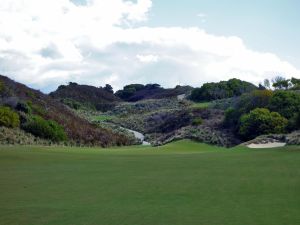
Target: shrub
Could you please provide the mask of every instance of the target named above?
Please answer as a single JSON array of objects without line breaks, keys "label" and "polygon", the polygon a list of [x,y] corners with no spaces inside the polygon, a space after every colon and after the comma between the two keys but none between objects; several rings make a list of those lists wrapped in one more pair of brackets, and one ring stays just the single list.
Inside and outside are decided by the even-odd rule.
[{"label": "shrub", "polygon": [[76,109],[74,110],[78,110],[84,107],[78,102],[74,100],[70,99],[63,99],[60,101],[71,108]]},{"label": "shrub", "polygon": [[5,90],[5,86],[3,82],[3,81],[0,80],[0,93],[4,92]]},{"label": "shrub", "polygon": [[10,109],[9,107],[0,107],[0,126],[10,127],[13,128],[18,127],[20,124],[20,119],[18,114]]},{"label": "shrub", "polygon": [[25,102],[18,102],[17,107],[16,105],[16,110],[19,111],[29,114],[31,114],[32,110],[30,106]]},{"label": "shrub", "polygon": [[288,124],[288,120],[280,115],[279,113],[275,112],[271,112],[267,109],[263,108],[258,108],[253,110],[248,114],[243,115],[240,120],[240,124],[239,133],[243,139],[248,140],[252,139],[260,135],[267,134],[273,134],[284,133],[287,125]]},{"label": "shrub", "polygon": [[238,120],[239,116],[238,111],[231,107],[227,109],[226,109],[225,113],[225,117],[223,123],[224,126],[227,127],[236,128],[238,123]]},{"label": "shrub", "polygon": [[202,118],[196,118],[192,121],[192,125],[194,126],[198,126],[202,124],[203,122]]},{"label": "shrub", "polygon": [[35,113],[41,116],[45,116],[47,113],[46,111],[43,107],[39,105],[38,105],[33,104],[29,105],[34,113]]},{"label": "shrub", "polygon": [[292,118],[295,114],[296,113],[300,112],[300,94],[297,93],[292,91],[284,91],[280,90],[282,91],[276,91],[272,97],[268,108],[273,111],[280,113],[280,114],[288,119]]},{"label": "shrub", "polygon": [[56,142],[61,141],[67,140],[67,137],[63,127],[54,121],[50,120],[46,120],[39,116],[33,116],[28,119],[28,120],[22,127],[24,130],[38,137],[49,139]]},{"label": "shrub", "polygon": [[238,128],[240,117],[244,114],[248,113],[252,110],[256,109],[257,108],[267,108],[274,93],[270,90],[255,90],[250,93],[246,93],[241,96],[237,101],[237,102],[233,103],[233,107],[228,108],[225,112],[224,126],[229,127]]},{"label": "shrub", "polygon": [[190,97],[192,101],[200,102],[209,101],[239,96],[243,94],[254,90],[258,88],[254,85],[250,83],[236,79],[231,79],[227,81],[223,81],[216,83],[208,83],[204,84],[201,88],[195,88],[192,92]]},{"label": "shrub", "polygon": [[239,109],[240,115],[245,114],[243,113],[248,113],[252,110],[256,108],[267,108],[273,95],[273,92],[270,90],[256,90],[252,92],[242,95],[240,100],[237,105],[237,106]]},{"label": "shrub", "polygon": [[289,118],[288,131],[290,131],[299,130],[300,128],[300,112],[296,113],[295,113],[293,117],[290,120]]}]

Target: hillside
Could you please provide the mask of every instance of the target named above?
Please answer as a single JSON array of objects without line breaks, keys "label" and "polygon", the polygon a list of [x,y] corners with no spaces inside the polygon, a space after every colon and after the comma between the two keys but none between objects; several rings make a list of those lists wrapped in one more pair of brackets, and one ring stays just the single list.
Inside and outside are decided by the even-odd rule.
[{"label": "hillside", "polygon": [[116,92],[116,96],[117,96],[124,100],[124,101],[135,102],[142,100],[151,99],[177,98],[180,95],[188,95],[193,89],[192,87],[188,86],[179,86],[179,85],[174,88],[166,89],[157,84],[149,84],[145,85],[139,84],[132,84],[124,87],[123,90],[120,90]]},{"label": "hillside", "polygon": [[121,99],[117,97],[113,94],[112,90],[107,90],[101,87],[98,88],[93,86],[85,85],[80,85],[72,82],[68,85],[63,85],[59,86],[57,90],[51,93],[50,92],[50,96],[64,103],[73,108],[77,109],[81,107],[85,107],[98,110],[105,111],[114,107],[117,103],[121,101]]},{"label": "hillside", "polygon": [[118,134],[106,129],[100,128],[75,114],[66,106],[58,101],[49,96],[44,94],[39,91],[31,89],[24,85],[16,82],[4,76],[0,76],[0,106],[3,105],[8,106],[20,114],[21,126],[33,117],[37,116],[48,121],[54,121],[62,127],[67,136],[68,141],[76,145],[96,145],[103,146],[128,145],[133,143],[124,135]]}]

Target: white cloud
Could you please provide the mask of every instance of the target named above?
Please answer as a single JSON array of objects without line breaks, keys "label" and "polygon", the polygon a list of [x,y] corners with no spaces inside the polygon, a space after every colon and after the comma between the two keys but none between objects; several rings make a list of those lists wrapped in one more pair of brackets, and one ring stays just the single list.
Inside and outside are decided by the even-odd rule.
[{"label": "white cloud", "polygon": [[[76,5],[68,0],[1,0],[0,9],[0,67],[0,73],[7,75],[19,81],[44,90],[51,90],[61,83],[71,81],[99,86],[109,82],[118,88],[125,84],[134,82],[151,83],[156,82],[169,87],[178,84],[189,84],[198,86],[203,82],[220,80],[235,77],[257,83],[265,78],[270,78],[278,74],[300,77],[300,71],[289,63],[282,60],[277,56],[271,53],[258,52],[248,48],[240,38],[220,36],[209,34],[204,30],[198,28],[166,27],[149,27],[138,24],[146,21],[152,5],[152,0],[125,1],[121,0],[87,0],[85,5]],[[205,14],[199,12],[198,16],[202,19],[206,18]]]},{"label": "white cloud", "polygon": [[143,63],[148,63],[157,62],[158,60],[158,56],[154,55],[150,55],[152,54],[148,55],[138,55],[136,56],[139,61]]}]

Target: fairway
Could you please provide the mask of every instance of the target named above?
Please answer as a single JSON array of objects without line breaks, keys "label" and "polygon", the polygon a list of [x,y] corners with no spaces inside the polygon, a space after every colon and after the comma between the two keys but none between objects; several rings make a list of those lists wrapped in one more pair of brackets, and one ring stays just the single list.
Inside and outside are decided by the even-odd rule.
[{"label": "fairway", "polygon": [[189,141],[180,141],[160,148],[142,147],[129,147],[117,149],[100,149],[49,147],[11,147],[0,146],[0,225],[7,225],[284,225],[295,225],[300,223],[300,147],[289,147],[273,149],[253,150],[243,148],[227,149],[214,147]]}]

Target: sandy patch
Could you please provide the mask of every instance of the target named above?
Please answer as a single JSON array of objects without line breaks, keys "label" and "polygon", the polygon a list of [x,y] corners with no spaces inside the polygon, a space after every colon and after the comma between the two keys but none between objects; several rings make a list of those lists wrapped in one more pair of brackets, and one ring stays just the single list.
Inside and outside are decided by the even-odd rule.
[{"label": "sandy patch", "polygon": [[247,145],[247,147],[252,148],[273,148],[282,147],[286,145],[286,143],[282,142],[268,142],[270,143],[258,144],[251,144]]}]

